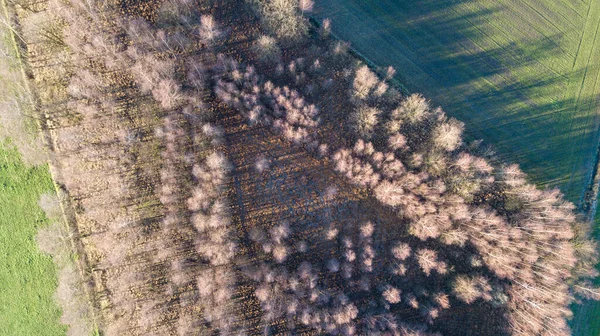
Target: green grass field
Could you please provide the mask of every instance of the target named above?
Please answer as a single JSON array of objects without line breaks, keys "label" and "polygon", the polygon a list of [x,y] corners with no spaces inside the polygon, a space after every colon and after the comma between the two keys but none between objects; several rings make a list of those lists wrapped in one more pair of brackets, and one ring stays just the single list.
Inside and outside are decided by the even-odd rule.
[{"label": "green grass field", "polygon": [[47,224],[47,219],[37,203],[41,194],[53,190],[52,182],[46,166],[30,168],[24,166],[17,151],[3,141],[0,141],[0,335],[31,336],[65,335],[67,329],[59,324],[60,310],[55,304],[52,297],[57,285],[55,268],[50,257],[40,254],[35,239],[38,228]]},{"label": "green grass field", "polygon": [[[391,65],[397,69],[398,79],[409,91],[422,93],[452,116],[466,123],[466,135],[470,138],[481,139],[495,147],[500,157],[507,161],[519,164],[538,185],[558,186],[572,202],[580,202],[591,175],[598,143],[600,115],[600,0],[481,0],[477,1],[463,0],[316,0],[315,18],[331,18],[333,31],[339,38],[350,42],[353,49],[379,67]],[[578,308],[573,324],[576,335],[600,335],[600,304],[588,304]]]}]

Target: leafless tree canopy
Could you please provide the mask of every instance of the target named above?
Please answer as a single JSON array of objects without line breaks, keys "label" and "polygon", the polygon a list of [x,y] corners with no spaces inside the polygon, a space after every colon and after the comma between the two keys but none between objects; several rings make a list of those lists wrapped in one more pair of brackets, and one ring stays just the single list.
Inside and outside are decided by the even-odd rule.
[{"label": "leafless tree canopy", "polygon": [[281,39],[294,41],[306,36],[308,29],[308,24],[306,19],[302,16],[302,12],[312,10],[313,2],[309,0],[248,0],[252,3],[256,4],[260,13],[261,19],[265,27],[276,36]]}]

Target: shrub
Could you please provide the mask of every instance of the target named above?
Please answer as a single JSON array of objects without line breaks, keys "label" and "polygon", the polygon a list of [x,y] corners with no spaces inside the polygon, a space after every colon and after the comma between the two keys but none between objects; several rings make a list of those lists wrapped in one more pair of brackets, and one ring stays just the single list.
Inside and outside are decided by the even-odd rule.
[{"label": "shrub", "polygon": [[72,233],[66,230],[62,221],[62,214],[58,204],[59,200],[55,195],[43,195],[40,202],[48,212],[47,215],[51,222],[50,226],[40,229],[36,237],[40,250],[51,255],[58,270],[58,285],[54,297],[58,304],[62,309],[62,315],[60,320],[62,324],[68,325],[67,335],[77,336],[91,333],[93,321],[89,299],[84,286],[87,285],[81,275],[78,271],[71,257],[73,252],[71,239],[73,239]]},{"label": "shrub", "polygon": [[[308,31],[308,24],[302,14],[299,0],[255,0],[254,2],[258,5],[263,25],[278,38],[287,41],[297,41],[306,35]],[[308,8],[311,2],[302,0],[302,4]]]},{"label": "shrub", "polygon": [[266,63],[276,63],[280,60],[281,56],[281,50],[277,44],[277,41],[273,38],[266,35],[261,35],[256,41],[253,48],[254,48],[255,53],[259,56],[259,60]]},{"label": "shrub", "polygon": [[91,316],[89,310],[90,309],[88,300],[83,288],[84,284],[74,266],[67,264],[60,269],[58,273],[58,285],[55,297],[63,311],[60,322],[69,326],[67,333],[68,336],[74,336],[90,334],[92,330]]}]

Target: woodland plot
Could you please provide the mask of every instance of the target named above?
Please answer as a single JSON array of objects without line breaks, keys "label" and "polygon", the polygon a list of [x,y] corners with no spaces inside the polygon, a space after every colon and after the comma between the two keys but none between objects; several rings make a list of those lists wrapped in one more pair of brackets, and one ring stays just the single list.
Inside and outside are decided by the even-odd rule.
[{"label": "woodland plot", "polygon": [[[438,241],[444,245],[476,250],[465,269],[449,261],[449,253],[420,247],[415,254],[416,263],[424,276],[441,275],[454,290],[454,296],[463,303],[472,304],[479,299],[507,309],[505,323],[493,322],[485,328],[507,327],[506,332],[519,335],[544,333],[563,334],[568,330],[565,319],[571,316],[565,305],[574,300],[565,284],[580,282],[572,288],[585,297],[594,292],[585,290],[587,279],[593,279],[594,250],[573,242],[587,239],[585,224],[576,224],[572,205],[563,201],[557,190],[542,192],[525,183],[524,175],[513,166],[490,165],[486,159],[467,152],[477,152],[477,147],[466,147],[462,142],[463,123],[447,117],[441,109],[432,109],[422,97],[416,96],[401,99],[365,67],[336,68],[336,62],[343,58],[335,45],[325,53],[317,41],[310,50],[297,51],[295,59],[284,60],[285,68],[278,66],[274,73],[261,71],[262,67],[245,66],[223,58],[219,67],[223,74],[215,89],[220,99],[240,111],[250,124],[263,126],[318,156],[329,157],[335,169],[347,177],[349,182],[373,192],[376,198],[391,209],[412,235],[424,242]],[[345,144],[333,140],[340,131],[328,133],[318,131],[344,119],[343,111],[348,111],[345,119],[359,125],[365,123],[379,131],[374,143],[366,142],[359,126],[351,129],[356,133],[345,136]],[[313,324],[311,317],[302,324],[330,331],[337,330],[394,330],[398,325],[376,324],[361,326],[362,319],[334,323],[326,318]],[[370,273],[378,256],[384,261],[388,257],[366,248],[362,253],[360,271]],[[438,308],[427,306],[422,317],[437,330],[452,334],[456,331],[435,323]],[[378,105],[382,119],[353,118],[353,111]],[[271,254],[275,264],[286,262],[282,249],[274,250],[268,243],[264,253]],[[257,293],[264,309],[271,310],[277,303],[266,299],[263,288]],[[421,307],[414,293],[407,293],[406,300],[413,309]],[[326,262],[327,273],[338,271],[338,257]],[[321,114],[319,108],[312,109],[310,96],[314,98],[328,114]],[[393,272],[401,277],[406,271],[406,265],[398,265]],[[375,310],[358,306],[358,314],[372,314]],[[323,85],[328,77],[339,79],[333,86]],[[269,290],[286,290],[284,278],[277,287]],[[260,272],[251,276],[258,282],[265,281]],[[314,72],[310,66],[319,63],[321,71]],[[369,236],[374,229],[369,229],[360,235]],[[368,283],[361,281],[363,289],[369,291]],[[390,289],[385,296],[396,300]],[[292,88],[288,87],[289,79],[296,80]],[[308,315],[319,316],[318,310]],[[478,333],[489,333],[492,329]]]},{"label": "woodland plot", "polygon": [[[386,82],[395,71],[389,67],[384,80],[346,53],[347,45],[328,38],[326,24],[320,34],[277,35],[267,16],[284,15],[300,29],[309,28],[303,13],[312,9],[312,1],[265,0],[253,2],[262,20],[242,15],[252,8],[240,1],[195,3],[182,0],[165,3],[151,14],[138,4],[51,3],[50,9],[63,19],[70,79],[43,100],[62,178],[72,200],[78,232],[93,285],[93,305],[103,331],[109,335],[269,334],[298,333],[347,335],[381,333],[408,335],[451,334],[564,334],[574,291],[592,298],[598,293],[588,283],[596,274],[590,268],[596,257],[585,226],[577,224],[571,204],[564,202],[557,191],[539,191],[527,183],[521,170],[480,155],[486,151],[462,141],[463,126],[419,95],[404,97]],[[42,69],[34,74],[48,81],[57,80]]]},{"label": "woodland plot", "polygon": [[[232,198],[233,220],[245,237],[240,244],[246,255],[256,261],[246,265],[246,273],[253,279],[258,279],[255,285],[256,295],[264,309],[274,304],[273,311],[264,311],[269,317],[262,317],[270,332],[276,334],[283,333],[292,328],[299,331],[308,326],[317,327],[311,323],[292,323],[286,316],[301,316],[303,304],[288,296],[277,297],[280,287],[267,289],[262,282],[262,272],[268,272],[257,266],[272,260],[274,274],[280,273],[283,266],[291,273],[305,261],[318,272],[321,281],[328,283],[331,287],[320,290],[329,291],[349,280],[348,286],[360,286],[360,274],[368,270],[386,278],[403,268],[402,275],[408,278],[420,279],[418,283],[443,283],[436,273],[430,278],[423,273],[415,256],[408,257],[401,253],[397,263],[389,260],[394,241],[385,238],[382,231],[366,226],[361,231],[359,223],[373,220],[379,229],[385,228],[386,236],[405,235],[405,228],[396,221],[393,214],[379,206],[362,191],[351,187],[326,164],[320,162],[310,154],[260,127],[248,128],[240,116],[229,113],[220,115],[231,160],[235,168],[232,173]],[[387,287],[375,281],[366,292],[351,294],[366,298],[382,296],[382,300],[396,301],[400,291],[406,295],[414,292],[413,282],[400,281]],[[377,244],[373,251],[377,258],[371,261],[369,249],[364,250],[361,240],[371,235]],[[270,166],[262,171],[255,170],[256,157],[264,153]],[[405,313],[419,314],[419,307],[413,308],[409,305],[399,304],[396,308]],[[285,313],[286,309],[266,299],[281,300],[299,310]],[[279,226],[287,224],[288,237],[274,238],[273,234],[280,231]],[[413,239],[407,239],[412,249],[420,251],[425,245]],[[427,306],[430,299],[414,294],[415,301]],[[309,306],[305,314],[313,314],[326,305],[313,311]],[[349,320],[334,328],[344,329]],[[339,321],[346,321],[340,314]],[[428,269],[431,273],[439,271]]]},{"label": "woodland plot", "polygon": [[[442,105],[447,112],[465,123],[467,136],[493,145],[504,160],[518,163],[537,185],[560,187],[570,201],[579,202],[591,196],[586,194],[596,162],[600,76],[600,39],[595,38],[600,24],[600,4],[595,1],[575,3],[566,1],[537,1],[525,3],[513,1],[386,1],[372,2],[325,0],[316,3],[314,15],[319,18],[330,18],[334,34],[350,43],[363,56],[381,67],[390,64],[398,69],[397,77],[410,91],[423,93],[435,103]],[[598,314],[598,307],[591,302],[573,319],[573,327],[577,335],[596,335],[600,328],[589,320]],[[592,214],[597,209],[588,209]]]}]

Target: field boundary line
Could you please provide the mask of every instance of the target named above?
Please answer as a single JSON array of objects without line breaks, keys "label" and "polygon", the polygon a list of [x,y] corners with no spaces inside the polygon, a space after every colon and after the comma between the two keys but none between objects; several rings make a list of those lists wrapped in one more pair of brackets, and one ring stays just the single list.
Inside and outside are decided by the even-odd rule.
[{"label": "field boundary line", "polygon": [[84,294],[91,309],[89,310],[92,328],[92,332],[98,330],[98,321],[95,310],[96,306],[96,300],[89,288],[95,288],[95,284],[92,276],[88,274],[89,268],[87,255],[80,239],[80,233],[77,225],[73,207],[68,192],[62,185],[57,182],[57,178],[60,178],[60,171],[51,153],[54,153],[54,140],[48,127],[47,122],[49,116],[43,112],[41,101],[31,82],[33,75],[26,57],[27,46],[25,41],[21,38],[20,25],[15,9],[8,4],[6,0],[1,0],[4,13],[9,24],[13,25],[13,27],[9,27],[12,45],[16,53],[19,64],[19,69],[23,78],[24,86],[30,96],[33,103],[33,109],[37,112],[38,116],[34,118],[39,134],[42,138],[44,146],[48,152],[48,157],[47,162],[49,167],[49,171],[56,194],[59,195],[63,194],[67,197],[59,197],[59,204],[63,218],[64,225],[69,232],[68,239],[71,244],[72,251],[76,253],[76,258],[68,258],[74,262],[83,282],[83,288]]},{"label": "field boundary line", "polygon": [[[376,65],[376,63],[372,61],[367,57],[356,49],[352,47],[351,43],[345,41],[332,31],[328,32],[335,40],[339,42],[348,44],[348,49],[349,53],[359,60],[363,61],[366,65],[377,73],[379,73],[378,69],[382,68]],[[396,87],[400,89],[401,93],[407,95],[412,94],[397,78],[391,77],[388,81]],[[311,24],[317,29],[321,27],[319,22],[316,17],[312,15],[308,17]]]}]

